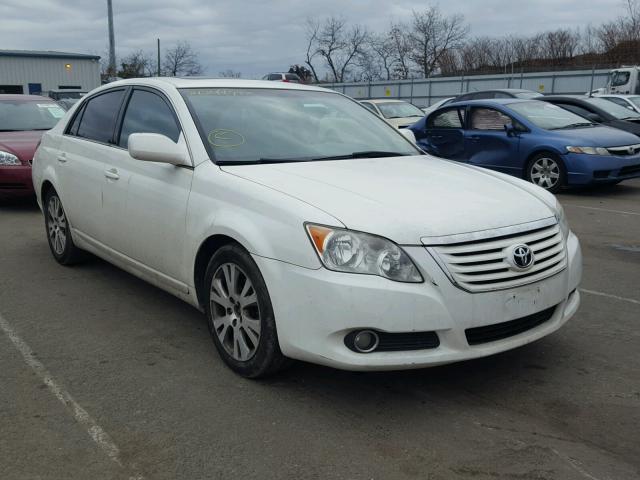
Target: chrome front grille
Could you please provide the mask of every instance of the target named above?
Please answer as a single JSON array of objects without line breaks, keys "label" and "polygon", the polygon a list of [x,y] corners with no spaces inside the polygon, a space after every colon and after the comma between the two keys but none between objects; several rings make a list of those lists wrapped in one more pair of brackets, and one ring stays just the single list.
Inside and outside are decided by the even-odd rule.
[{"label": "chrome front grille", "polygon": [[640,144],[629,145],[616,147],[610,147],[606,149],[610,154],[615,155],[623,156],[634,155],[640,152]]},{"label": "chrome front grille", "polygon": [[[476,239],[464,242],[427,246],[428,250],[448,275],[454,284],[467,291],[478,292],[511,288],[534,282],[558,273],[566,267],[567,261],[565,242],[558,223],[513,234]],[[534,261],[533,265],[526,269],[517,268],[513,260],[513,248],[518,245],[527,245],[533,253]]]}]

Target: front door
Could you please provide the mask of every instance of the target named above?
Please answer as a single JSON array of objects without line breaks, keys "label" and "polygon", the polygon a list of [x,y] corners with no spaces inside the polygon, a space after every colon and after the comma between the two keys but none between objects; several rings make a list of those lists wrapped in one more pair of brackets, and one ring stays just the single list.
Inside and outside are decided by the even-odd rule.
[{"label": "front door", "polygon": [[465,156],[470,164],[493,169],[514,175],[521,175],[522,167],[519,157],[519,148],[520,138],[516,135],[509,135],[505,129],[506,125],[516,125],[516,122],[503,112],[492,108],[484,107],[472,107],[469,114],[468,128],[464,132],[464,140]]},{"label": "front door", "polygon": [[465,107],[452,107],[443,110],[437,111],[432,114],[427,118],[425,131],[416,134],[418,144],[426,151],[439,157],[461,161],[465,161],[464,142],[464,127]]},{"label": "front door", "polygon": [[188,279],[180,278],[184,260],[182,256],[185,239],[187,206],[193,174],[193,169],[167,164],[142,161],[132,158],[127,150],[129,134],[138,133],[161,133],[188,150],[176,116],[168,101],[160,94],[148,89],[134,88],[130,95],[117,138],[118,145],[105,166],[106,175],[103,186],[103,197],[105,224],[110,226],[104,241],[108,246],[129,258],[176,280],[187,283]]}]

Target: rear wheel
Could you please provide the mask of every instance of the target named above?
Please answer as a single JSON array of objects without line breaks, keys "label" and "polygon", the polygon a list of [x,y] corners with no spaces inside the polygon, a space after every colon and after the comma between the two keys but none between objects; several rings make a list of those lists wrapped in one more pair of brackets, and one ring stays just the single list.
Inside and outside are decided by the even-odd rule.
[{"label": "rear wheel", "polygon": [[263,377],[277,372],[289,363],[280,351],[272,306],[265,282],[257,266],[249,254],[238,245],[228,245],[219,249],[211,258],[205,276],[205,284],[207,289],[206,310],[211,335],[218,351],[224,362],[235,372],[242,376],[249,378]]},{"label": "rear wheel", "polygon": [[555,193],[565,184],[566,176],[563,163],[555,154],[544,152],[533,157],[530,161],[527,168],[527,180],[545,189],[550,192]]},{"label": "rear wheel", "polygon": [[49,246],[52,254],[56,261],[63,265],[71,265],[80,261],[83,257],[83,251],[76,247],[73,241],[71,234],[68,220],[60,199],[55,190],[51,190],[45,195],[44,208],[45,224]]}]

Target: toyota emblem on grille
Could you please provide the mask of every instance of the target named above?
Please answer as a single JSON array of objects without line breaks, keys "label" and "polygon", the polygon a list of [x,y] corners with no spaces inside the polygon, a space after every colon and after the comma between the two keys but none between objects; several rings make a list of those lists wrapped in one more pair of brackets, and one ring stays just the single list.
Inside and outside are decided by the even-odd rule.
[{"label": "toyota emblem on grille", "polygon": [[513,265],[518,268],[523,270],[528,268],[532,266],[534,262],[534,258],[533,253],[531,249],[528,245],[523,244],[517,245],[512,249],[512,257]]}]

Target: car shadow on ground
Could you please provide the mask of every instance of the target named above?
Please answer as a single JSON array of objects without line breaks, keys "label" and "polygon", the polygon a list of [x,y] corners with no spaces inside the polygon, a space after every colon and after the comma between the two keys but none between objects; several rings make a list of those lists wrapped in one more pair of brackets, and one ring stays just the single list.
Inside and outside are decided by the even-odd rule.
[{"label": "car shadow on ground", "polygon": [[35,197],[29,197],[27,198],[10,198],[6,199],[0,198],[0,212],[5,211],[13,211],[17,212],[22,211],[28,211],[32,210],[35,211],[39,209],[37,202]]},{"label": "car shadow on ground", "polygon": [[640,188],[635,184],[621,183],[614,185],[596,185],[581,187],[576,187],[566,188],[559,192],[561,196],[572,197],[576,198],[603,197],[611,198],[612,197],[629,195],[636,193],[640,193]]}]

